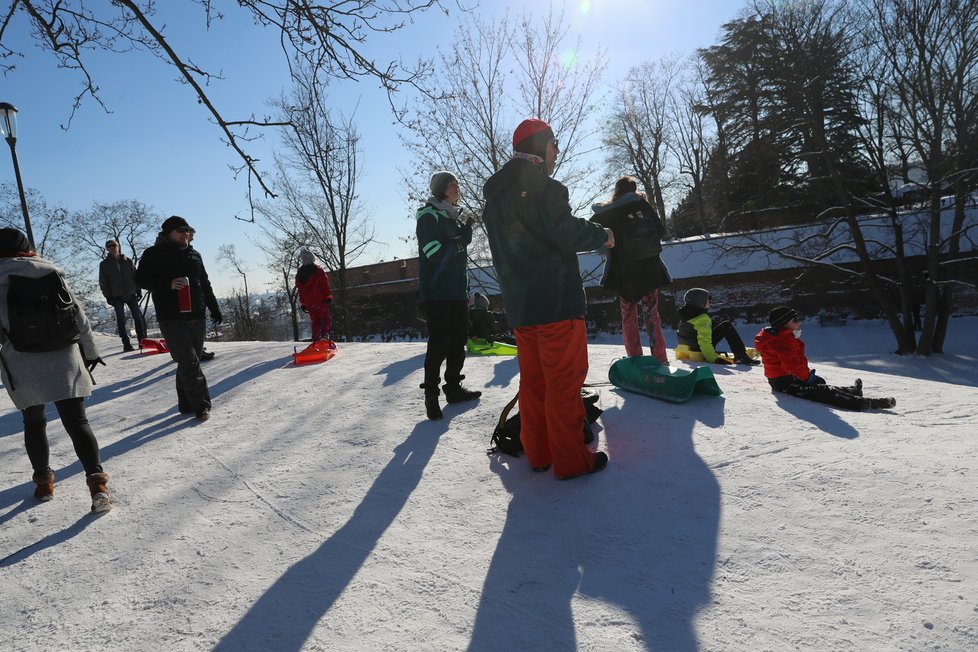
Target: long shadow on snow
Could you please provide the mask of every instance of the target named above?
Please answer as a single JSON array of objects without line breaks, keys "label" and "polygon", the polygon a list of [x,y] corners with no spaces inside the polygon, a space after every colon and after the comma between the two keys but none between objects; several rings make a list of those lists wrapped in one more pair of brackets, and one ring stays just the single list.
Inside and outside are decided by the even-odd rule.
[{"label": "long shadow on snow", "polygon": [[102,515],[86,514],[74,524],[54,534],[45,537],[35,543],[25,547],[5,557],[0,563],[0,568],[11,566],[43,550],[60,545],[68,541],[80,533]]},{"label": "long shadow on snow", "polygon": [[378,476],[349,520],[315,551],[289,568],[255,603],[243,617],[215,646],[214,651],[261,650],[300,650],[320,619],[327,613],[371,553],[379,539],[396,518],[419,482],[423,472],[434,452],[440,437],[447,430],[446,422],[426,422],[418,423],[405,441],[394,449],[394,456]]},{"label": "long shadow on snow", "polygon": [[780,393],[775,393],[775,397],[779,407],[800,420],[809,422],[820,430],[834,436],[845,439],[857,439],[860,433],[839,415],[837,411],[848,412],[852,411],[823,404]]},{"label": "long shadow on snow", "polygon": [[387,375],[382,384],[385,387],[395,384],[414,372],[423,369],[425,354],[423,353],[405,359],[397,360],[380,369],[380,370],[373,375]]},{"label": "long shadow on snow", "polygon": [[715,562],[720,505],[719,485],[713,474],[694,449],[692,435],[696,422],[718,429],[723,423],[723,400],[702,397],[680,406],[622,392],[623,407],[607,409],[601,419],[611,458],[608,469],[598,474],[559,482],[550,474],[533,474],[522,457],[505,466],[497,459],[492,465],[512,497],[504,525],[484,583],[469,649],[473,651],[518,650],[574,650],[577,645],[576,629],[600,627],[602,622],[621,622],[604,604],[626,611],[638,629],[631,636],[648,649],[679,651],[697,650],[698,644],[692,624],[698,611],[708,603]]}]

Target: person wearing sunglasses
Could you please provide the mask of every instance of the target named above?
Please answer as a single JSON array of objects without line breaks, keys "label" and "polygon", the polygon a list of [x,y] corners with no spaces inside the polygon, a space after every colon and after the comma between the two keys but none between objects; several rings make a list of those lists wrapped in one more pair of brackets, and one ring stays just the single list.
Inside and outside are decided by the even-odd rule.
[{"label": "person wearing sunglasses", "polygon": [[[200,254],[189,244],[195,232],[183,217],[174,215],[164,221],[155,243],[142,254],[136,273],[136,280],[139,286],[150,291],[156,312],[157,321],[172,358],[177,362],[176,384],[178,407],[181,413],[193,413],[199,421],[208,420],[212,406],[207,382],[200,368],[206,330],[205,307],[216,325],[222,322],[222,316]],[[181,303],[180,294],[188,292],[189,287],[189,304]]]},{"label": "person wearing sunglasses", "polygon": [[609,461],[606,452],[590,450],[584,440],[585,409],[580,392],[588,371],[587,339],[584,320],[586,305],[577,252],[592,251],[601,246],[614,247],[613,231],[573,215],[567,187],[552,178],[560,148],[550,124],[533,117],[518,124],[513,136],[514,155],[484,185],[485,208],[483,218],[509,324],[515,331],[520,372],[519,401],[521,424],[520,437],[531,469],[542,472],[551,469],[558,478],[570,478],[603,470]]},{"label": "person wearing sunglasses", "polygon": [[765,375],[773,391],[839,407],[856,410],[893,408],[896,403],[894,398],[868,398],[863,396],[861,380],[857,378],[852,386],[846,387],[831,386],[810,367],[805,352],[805,345],[801,338],[802,325],[796,310],[786,306],[778,306],[769,312],[769,325],[761,330],[755,338],[755,348],[760,353]]},{"label": "person wearing sunglasses", "polygon": [[117,330],[122,342],[124,351],[129,352],[134,350],[129,337],[129,331],[126,324],[125,308],[128,307],[133,319],[138,341],[140,342],[146,337],[145,322],[139,304],[142,294],[135,281],[135,267],[131,259],[121,253],[119,242],[111,238],[105,244],[106,255],[99,267],[99,280],[100,288],[108,304],[114,308],[117,321]]}]

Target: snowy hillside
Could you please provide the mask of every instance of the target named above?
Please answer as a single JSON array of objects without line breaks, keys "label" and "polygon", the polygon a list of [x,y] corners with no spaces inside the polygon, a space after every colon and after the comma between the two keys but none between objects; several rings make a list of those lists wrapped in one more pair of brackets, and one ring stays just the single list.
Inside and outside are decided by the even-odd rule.
[{"label": "snowy hillside", "polygon": [[[295,368],[286,343],[209,344],[218,357],[204,366],[214,400],[212,418],[203,424],[177,413],[170,358],[120,353],[116,338],[101,337],[108,366],[95,372],[99,385],[88,404],[116,507],[101,519],[90,516],[83,474],[52,407],[48,411],[56,500],[35,503],[20,421],[5,392],[0,399],[0,456],[7,471],[0,479],[0,650],[788,650],[978,650],[978,441],[975,437],[978,318],[952,320],[946,354],[927,359],[892,357],[892,336],[876,322],[827,329],[807,322],[803,333],[814,365],[830,383],[847,384],[861,376],[867,395],[897,397],[895,410],[858,414],[771,394],[760,368],[713,368],[724,394],[676,405],[601,386],[599,447],[611,456],[607,471],[567,481],[531,472],[524,459],[486,457],[485,450],[494,421],[519,384],[515,358],[468,358],[466,386],[484,390],[482,401],[447,407],[444,421],[425,422],[420,388],[424,343],[340,345],[340,355],[323,365]],[[623,348],[616,342],[590,346],[591,382],[600,384]],[[740,326],[746,340],[759,327]]]}]

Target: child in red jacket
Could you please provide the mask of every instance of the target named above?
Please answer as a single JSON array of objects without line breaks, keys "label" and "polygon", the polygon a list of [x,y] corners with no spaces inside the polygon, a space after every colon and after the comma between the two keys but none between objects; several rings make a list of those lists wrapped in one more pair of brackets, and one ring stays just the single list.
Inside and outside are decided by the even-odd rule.
[{"label": "child in red jacket", "polygon": [[301,264],[296,275],[295,285],[298,290],[300,308],[309,314],[311,325],[312,341],[316,342],[322,339],[329,339],[331,330],[331,319],[330,306],[332,298],[328,275],[316,262],[315,256],[308,249],[302,249],[299,254]]},{"label": "child in red jacket", "polygon": [[852,387],[830,386],[809,367],[804,344],[800,338],[801,324],[797,314],[792,308],[781,306],[773,309],[769,314],[769,326],[762,329],[755,338],[755,348],[760,353],[766,378],[774,390],[802,398],[835,406],[857,410],[891,408],[895,406],[895,398],[870,399],[862,396],[862,382],[858,378]]}]

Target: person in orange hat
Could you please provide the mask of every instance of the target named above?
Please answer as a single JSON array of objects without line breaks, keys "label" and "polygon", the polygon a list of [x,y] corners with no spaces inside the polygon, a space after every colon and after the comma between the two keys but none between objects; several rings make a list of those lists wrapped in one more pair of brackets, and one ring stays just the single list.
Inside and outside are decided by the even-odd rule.
[{"label": "person in orange hat", "polygon": [[558,141],[550,125],[540,119],[526,119],[516,129],[513,136],[514,156],[484,184],[484,221],[508,319],[516,335],[520,371],[519,406],[521,421],[521,439],[530,466],[537,471],[551,469],[561,479],[599,471],[608,464],[606,452],[592,452],[584,442],[585,411],[580,392],[588,371],[587,344],[584,321],[585,299],[576,253],[615,245],[612,231],[573,215],[567,188],[551,178],[560,151]]}]

